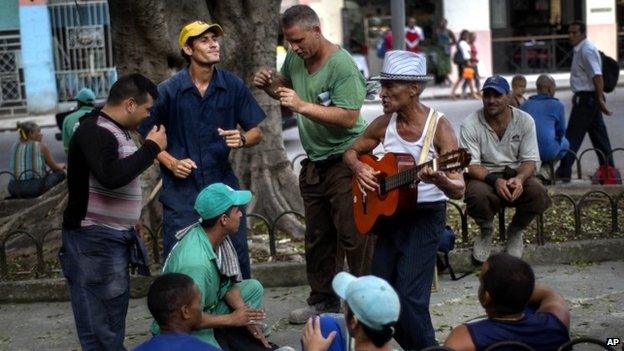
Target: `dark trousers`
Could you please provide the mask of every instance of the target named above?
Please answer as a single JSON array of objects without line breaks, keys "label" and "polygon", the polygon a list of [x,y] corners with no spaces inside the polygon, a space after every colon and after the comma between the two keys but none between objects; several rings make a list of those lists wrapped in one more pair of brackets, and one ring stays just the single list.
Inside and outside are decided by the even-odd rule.
[{"label": "dark trousers", "polygon": [[384,220],[375,230],[377,237],[372,267],[373,274],[386,280],[394,287],[400,298],[401,308],[399,320],[396,327],[395,340],[406,350],[418,350],[431,346],[437,345],[429,311],[430,298],[439,237],[446,225],[446,202],[429,204],[409,213]]},{"label": "dark trousers", "polygon": [[48,173],[45,177],[26,180],[11,180],[8,184],[8,190],[11,196],[18,198],[33,198],[41,195],[64,180],[66,176],[63,171]]},{"label": "dark trousers", "polygon": [[129,248],[136,234],[133,230],[121,231],[99,226],[91,226],[73,230],[63,229],[62,236],[62,245],[59,255],[62,270],[69,284],[72,309],[81,346],[83,350],[122,350],[125,334],[125,322],[129,299],[129,274],[128,269],[130,252]]},{"label": "dark trousers", "polygon": [[[573,105],[566,133],[566,137],[570,144],[570,150],[577,153],[583,141],[585,134],[589,134],[593,147],[601,151],[607,159],[606,161],[598,151],[597,153],[600,165],[605,165],[608,161],[608,165],[613,166],[614,162],[611,153],[611,146],[608,135],[599,104],[593,92],[576,93],[573,97]],[[575,158],[572,154],[568,153],[561,161],[556,173],[557,178],[570,179]]]},{"label": "dark trousers", "polygon": [[[239,263],[243,279],[251,279],[251,274],[249,252],[247,240],[247,221],[245,206],[240,209],[244,216],[241,217],[239,229],[237,234],[230,237],[237,253]],[[183,229],[176,226],[172,217],[176,215],[176,211],[164,206],[163,207],[163,262],[165,261],[169,253],[177,241],[175,237],[177,231]]]},{"label": "dark trousers", "polygon": [[315,164],[306,159],[302,163],[302,167],[299,179],[300,190],[304,201],[306,226],[305,241],[306,271],[311,290],[307,303],[311,305],[328,300],[338,300],[333,292],[331,284],[333,278],[337,272],[343,269],[342,264],[337,258],[338,248],[342,249],[346,257],[350,272],[357,276],[369,274],[373,247],[371,237],[362,235],[357,232],[353,217],[351,184],[352,172],[340,159],[335,159],[324,164],[320,163]]},{"label": "dark trousers", "polygon": [[482,181],[474,179],[469,179],[467,183],[464,199],[466,205],[466,213],[474,219],[479,224],[487,221],[491,221],[501,208],[506,207],[516,207],[516,212],[512,220],[511,225],[521,229],[526,228],[535,217],[546,210],[551,205],[551,201],[546,189],[538,179],[532,176],[525,181],[523,185],[523,191],[517,200],[511,203],[503,199],[498,195],[493,187]]}]

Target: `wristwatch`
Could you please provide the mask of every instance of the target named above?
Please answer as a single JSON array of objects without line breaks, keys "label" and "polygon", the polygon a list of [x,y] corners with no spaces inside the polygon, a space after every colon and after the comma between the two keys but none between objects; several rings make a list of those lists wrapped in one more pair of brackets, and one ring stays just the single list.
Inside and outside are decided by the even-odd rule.
[{"label": "wristwatch", "polygon": [[246,138],[244,134],[241,134],[240,136],[241,140],[241,144],[242,143],[240,147],[241,148],[245,146],[246,142]]}]

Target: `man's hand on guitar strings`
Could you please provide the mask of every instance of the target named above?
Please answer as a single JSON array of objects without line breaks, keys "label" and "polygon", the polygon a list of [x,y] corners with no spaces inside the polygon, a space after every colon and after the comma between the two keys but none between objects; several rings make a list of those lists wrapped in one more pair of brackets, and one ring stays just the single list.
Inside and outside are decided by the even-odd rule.
[{"label": "man's hand on guitar strings", "polygon": [[418,176],[419,179],[426,183],[429,183],[437,185],[443,185],[449,180],[447,176],[444,172],[440,171],[435,171],[429,166],[425,166],[419,171]]},{"label": "man's hand on guitar strings", "polygon": [[376,191],[379,187],[376,177],[380,175],[380,171],[376,171],[370,166],[362,162],[358,162],[358,164],[354,173],[355,173],[356,178],[361,186],[365,189],[369,191]]}]

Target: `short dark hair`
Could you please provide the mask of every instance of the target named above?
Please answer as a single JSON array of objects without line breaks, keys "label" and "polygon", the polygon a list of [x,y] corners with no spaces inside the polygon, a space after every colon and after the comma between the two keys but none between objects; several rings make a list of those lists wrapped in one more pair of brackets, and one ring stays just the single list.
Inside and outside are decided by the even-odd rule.
[{"label": "short dark hair", "polygon": [[571,26],[578,26],[581,33],[582,34],[586,34],[586,25],[585,23],[581,21],[576,20],[572,22],[568,25],[568,29]]},{"label": "short dark hair", "polygon": [[[187,45],[192,48],[193,48],[193,44],[195,40],[202,36],[202,35],[207,32],[212,30],[209,29],[195,36],[192,36],[187,39],[185,45]],[[180,49],[180,53],[188,65],[189,64],[191,63],[191,59],[190,56],[185,53],[183,49]]]},{"label": "short dark hair", "polygon": [[113,85],[110,90],[106,103],[112,105],[117,105],[129,98],[133,98],[138,104],[146,103],[148,94],[156,101],[158,94],[157,86],[148,78],[138,73],[132,73],[134,74],[125,75],[119,78]]},{"label": "short dark hair", "polygon": [[315,26],[320,26],[320,20],[317,14],[313,9],[306,5],[296,5],[287,9],[283,14],[281,19],[281,23],[282,27],[287,28],[297,25],[308,28],[311,28]]},{"label": "short dark hair", "polygon": [[460,33],[460,40],[468,40],[468,36],[470,33],[469,31],[464,29]]},{"label": "short dark hair", "polygon": [[515,75],[512,79],[511,83],[512,85],[516,84],[520,82],[525,82],[526,84],[527,80],[526,77],[523,75],[518,74],[520,75]]},{"label": "short dark hair", "polygon": [[524,261],[520,259],[505,253],[500,253],[491,256],[487,259],[488,267],[482,278],[483,289],[488,293],[492,301],[492,307],[498,314],[514,314],[522,312],[526,306],[533,292],[535,285],[535,275],[530,265]]},{"label": "short dark hair", "polygon": [[202,219],[202,220],[201,224],[202,228],[207,229],[212,227],[216,224],[223,214],[230,214],[232,209],[235,206],[230,206],[227,210],[220,214],[215,217],[208,219]]},{"label": "short dark hair", "polygon": [[149,289],[147,299],[148,309],[160,327],[168,324],[172,314],[180,309],[184,305],[191,304],[194,296],[194,289],[193,291],[194,282],[189,276],[179,273],[166,273],[155,279]]},{"label": "short dark hair", "polygon": [[[366,325],[361,321],[358,320],[359,324],[367,337],[371,340],[376,347],[382,347],[391,340],[394,334],[394,325],[397,323],[392,323],[384,325],[382,330],[377,330],[373,329]],[[355,317],[353,313],[346,303],[346,309],[347,325],[351,319]]]}]

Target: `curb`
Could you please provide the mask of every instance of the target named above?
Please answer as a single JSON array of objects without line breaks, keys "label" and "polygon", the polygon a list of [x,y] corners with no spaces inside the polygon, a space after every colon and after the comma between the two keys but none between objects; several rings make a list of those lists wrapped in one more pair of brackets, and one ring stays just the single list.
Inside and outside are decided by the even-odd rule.
[{"label": "curb", "polygon": [[[528,245],[525,249],[523,258],[532,265],[563,264],[568,264],[576,262],[594,262],[624,259],[624,237],[615,239],[609,239],[574,241],[563,243],[549,243],[543,246]],[[36,302],[69,301],[69,291],[63,278],[20,281],[0,282],[0,303],[29,303]],[[252,276],[260,281],[265,288],[276,287],[283,287],[307,285],[305,267],[303,263],[286,262],[282,263],[270,263],[260,264],[252,268]],[[450,253],[449,260],[455,272],[473,272],[477,269],[472,265],[470,257],[470,249],[463,248]],[[140,298],[146,296],[148,288],[154,277],[131,276],[131,298]],[[495,250],[501,250],[498,246]]]}]

